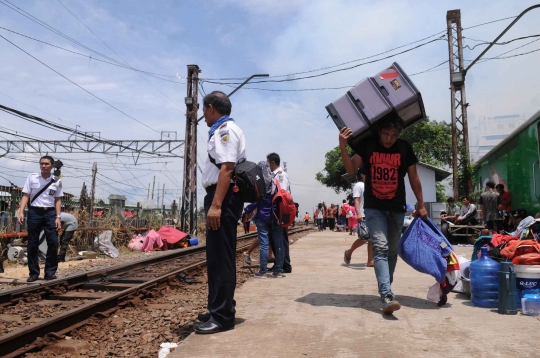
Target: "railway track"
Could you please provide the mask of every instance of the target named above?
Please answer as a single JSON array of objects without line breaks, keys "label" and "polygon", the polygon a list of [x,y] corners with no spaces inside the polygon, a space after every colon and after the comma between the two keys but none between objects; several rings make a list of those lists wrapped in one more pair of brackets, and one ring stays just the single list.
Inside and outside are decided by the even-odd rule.
[{"label": "railway track", "polygon": [[[146,297],[155,291],[176,281],[190,282],[190,276],[199,271],[206,265],[205,244],[183,250],[173,251],[167,254],[117,265],[23,287],[0,292],[0,316],[3,320],[13,318],[11,331],[0,336],[0,357],[16,357],[39,349],[41,345],[32,343],[38,338],[51,337],[60,337],[77,328],[85,325],[85,321],[94,316],[106,317],[118,309],[130,305],[133,301]],[[9,308],[14,308],[21,301],[29,303],[36,310],[20,319],[12,314],[22,314],[16,308],[12,313]],[[246,248],[257,233],[238,236],[238,252]],[[39,320],[39,310],[46,308],[53,311],[51,316]],[[290,235],[309,230],[312,228],[300,227],[289,231]]]}]

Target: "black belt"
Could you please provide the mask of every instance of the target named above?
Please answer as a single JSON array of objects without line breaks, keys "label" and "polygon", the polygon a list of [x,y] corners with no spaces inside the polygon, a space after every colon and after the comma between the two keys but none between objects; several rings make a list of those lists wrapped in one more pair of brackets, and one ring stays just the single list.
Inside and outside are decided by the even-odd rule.
[{"label": "black belt", "polygon": [[55,209],[55,207],[44,207],[30,206],[31,209],[36,209],[40,210],[45,211],[53,209]]},{"label": "black belt", "polygon": [[[217,184],[212,184],[214,185],[211,185],[206,188],[205,189],[207,194],[209,194],[211,192],[216,190],[217,188]],[[229,185],[229,189],[231,189],[234,185],[234,183],[232,183]]]}]

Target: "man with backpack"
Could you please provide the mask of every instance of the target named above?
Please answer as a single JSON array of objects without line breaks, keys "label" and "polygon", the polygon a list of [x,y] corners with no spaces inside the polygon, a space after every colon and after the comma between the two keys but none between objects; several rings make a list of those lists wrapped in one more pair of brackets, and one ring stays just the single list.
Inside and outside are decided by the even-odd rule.
[{"label": "man with backpack", "polygon": [[[290,188],[289,179],[287,174],[280,166],[280,156],[276,153],[271,153],[267,155],[267,160],[274,177],[277,181],[282,189],[290,193]],[[284,254],[283,257],[282,272],[287,273],[291,273],[292,269],[289,251],[288,226],[282,229],[282,238]],[[272,246],[274,253],[276,253],[277,247]],[[271,246],[274,241],[271,241]],[[277,254],[276,259],[277,261]]]},{"label": "man with backpack", "polygon": [[199,314],[198,319],[204,323],[195,325],[195,332],[201,334],[211,334],[216,333],[234,328],[235,312],[234,292],[236,285],[236,255],[237,223],[240,218],[244,203],[236,183],[232,181],[235,170],[235,165],[246,158],[244,133],[230,116],[232,106],[229,98],[223,92],[215,91],[203,97],[203,112],[206,124],[210,129],[208,135],[207,149],[208,155],[202,175],[202,184],[206,191],[206,195],[204,199],[204,207],[206,215],[206,243],[208,290],[208,312]]},{"label": "man with backpack", "polygon": [[267,161],[261,161],[259,164],[262,170],[262,174],[266,185],[266,189],[263,197],[257,202],[252,203],[245,208],[246,212],[251,214],[256,208],[256,213],[254,219],[260,244],[260,267],[259,272],[254,275],[255,278],[264,279],[268,278],[268,266],[269,248],[271,244],[275,256],[274,265],[271,271],[273,271],[269,277],[274,278],[280,278],[285,277],[281,274],[283,262],[283,247],[282,228],[279,222],[276,214],[277,208],[277,204],[274,199],[278,189],[273,174]]},{"label": "man with backpack", "polygon": [[351,129],[345,127],[340,131],[339,142],[342,159],[347,173],[354,175],[363,164],[366,177],[364,196],[364,211],[371,238],[373,243],[374,265],[380,296],[383,302],[383,313],[390,314],[401,308],[392,291],[391,285],[397,260],[400,236],[406,210],[405,189],[404,176],[408,175],[410,184],[417,201],[417,215],[427,219],[427,212],[424,206],[422,187],[416,167],[418,160],[410,144],[399,137],[404,123],[398,115],[379,120],[377,134],[352,148],[355,153],[351,158],[347,151],[347,141],[352,135]]}]

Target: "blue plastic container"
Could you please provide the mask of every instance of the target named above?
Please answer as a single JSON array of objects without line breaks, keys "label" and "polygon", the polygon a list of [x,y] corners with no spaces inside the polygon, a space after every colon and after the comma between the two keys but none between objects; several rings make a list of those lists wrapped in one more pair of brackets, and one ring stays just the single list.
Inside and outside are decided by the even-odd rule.
[{"label": "blue plastic container", "polygon": [[190,238],[189,241],[189,246],[193,246],[198,245],[199,241],[198,242],[198,238],[194,237],[192,238]]},{"label": "blue plastic container", "polygon": [[489,257],[487,247],[481,247],[481,258],[475,261],[470,264],[470,274],[471,300],[475,306],[487,308],[498,308],[498,272],[500,268],[500,264]]}]

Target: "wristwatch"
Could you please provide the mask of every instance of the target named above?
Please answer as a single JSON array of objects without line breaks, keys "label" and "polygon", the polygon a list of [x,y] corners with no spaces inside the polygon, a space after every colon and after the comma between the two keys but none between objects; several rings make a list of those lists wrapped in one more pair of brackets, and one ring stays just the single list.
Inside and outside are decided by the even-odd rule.
[{"label": "wristwatch", "polygon": [[60,219],[62,217],[60,216],[56,216],[56,218]]}]

